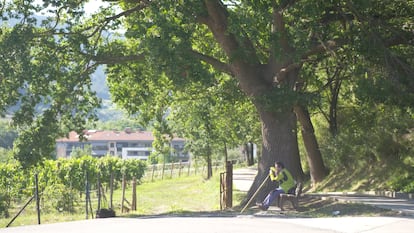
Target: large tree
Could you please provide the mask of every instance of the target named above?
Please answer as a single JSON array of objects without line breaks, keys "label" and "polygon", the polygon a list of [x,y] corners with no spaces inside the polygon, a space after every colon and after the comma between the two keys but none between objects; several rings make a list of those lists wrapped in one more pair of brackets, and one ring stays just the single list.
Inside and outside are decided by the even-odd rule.
[{"label": "large tree", "polygon": [[[146,85],[147,76],[154,80],[165,77],[176,86],[211,78],[212,70],[228,75],[236,80],[241,91],[250,98],[258,113],[262,127],[262,155],[259,164],[259,171],[248,196],[254,192],[267,174],[270,166],[277,160],[281,160],[299,181],[303,176],[297,141],[297,117],[303,117],[302,128],[309,129],[306,107],[313,101],[305,86],[309,78],[318,79],[317,75],[305,77],[302,68],[315,64],[344,50],[350,51],[359,56],[373,55],[380,50],[397,65],[397,71],[406,72],[412,50],[413,27],[412,18],[414,5],[412,1],[397,0],[386,3],[380,0],[354,1],[273,0],[263,1],[244,0],[238,1],[204,0],[172,1],[126,0],[114,1],[99,13],[87,18],[83,18],[82,1],[69,0],[63,1],[46,0],[42,6],[34,6],[31,1],[16,1],[16,4],[1,8],[3,18],[6,11],[20,19],[19,29],[25,29],[22,41],[39,42],[32,46],[26,45],[24,51],[16,47],[19,65],[23,66],[23,70],[47,61],[55,68],[53,73],[37,73],[30,76],[23,76],[17,87],[25,86],[33,76],[40,84],[45,80],[52,84],[62,80],[70,80],[66,92],[54,92],[62,89],[49,87],[52,91],[43,95],[50,102],[60,105],[63,93],[68,101],[79,102],[84,105],[70,106],[84,114],[74,116],[90,116],[86,113],[92,102],[77,98],[77,90],[87,94],[89,82],[87,75],[95,65],[106,64],[110,67],[118,63],[119,79],[131,74],[135,78],[130,80]],[[311,131],[306,137],[312,156],[308,158],[313,181],[320,181],[324,176],[324,165],[316,147],[314,135]],[[118,93],[130,112],[137,112],[142,105],[132,103],[152,98],[150,91],[143,96],[133,93]],[[42,111],[45,119],[34,121],[41,125],[52,124],[54,119],[69,115],[60,107]],[[32,14],[48,6],[53,15],[43,22],[39,30]],[[23,98],[32,106],[45,99]],[[401,78],[401,84],[412,85],[410,78]],[[109,30],[121,33],[120,38],[104,32]],[[37,130],[32,136],[39,137],[48,130]],[[14,87],[13,100],[18,100],[19,94]],[[10,71],[6,70],[2,77],[11,76]],[[8,88],[13,86],[0,79]],[[60,125],[54,124],[53,130],[58,129]],[[33,114],[25,117],[33,120]],[[264,189],[259,198],[268,190]],[[401,53],[405,56],[393,56]],[[72,125],[66,124],[68,130]]]}]

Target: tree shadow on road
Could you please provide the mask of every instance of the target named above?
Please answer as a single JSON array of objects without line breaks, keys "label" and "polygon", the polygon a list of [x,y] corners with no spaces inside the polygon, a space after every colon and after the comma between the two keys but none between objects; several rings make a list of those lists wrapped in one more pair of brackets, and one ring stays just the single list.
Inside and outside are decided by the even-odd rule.
[{"label": "tree shadow on road", "polygon": [[242,215],[253,215],[257,217],[269,217],[292,218],[304,217],[305,218],[335,217],[348,216],[378,216],[401,217],[406,217],[396,211],[384,209],[366,204],[340,202],[333,200],[325,200],[312,196],[303,195],[299,200],[299,207],[296,211],[291,204],[287,204],[284,211],[282,211],[277,207],[273,206],[266,211],[262,211],[255,207],[247,208],[243,213],[239,213],[242,207],[238,206],[222,211],[219,210],[215,211],[175,211],[151,215],[127,214],[121,217],[136,218],[160,218],[183,217],[236,217]]}]

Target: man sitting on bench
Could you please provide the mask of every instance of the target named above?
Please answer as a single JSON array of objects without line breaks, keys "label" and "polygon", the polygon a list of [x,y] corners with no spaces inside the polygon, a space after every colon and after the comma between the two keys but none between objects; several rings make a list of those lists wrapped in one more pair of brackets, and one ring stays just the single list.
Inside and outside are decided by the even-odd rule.
[{"label": "man sitting on bench", "polygon": [[290,189],[294,188],[295,184],[295,182],[290,172],[285,168],[283,163],[279,161],[275,162],[275,167],[271,167],[269,171],[270,180],[279,182],[279,186],[268,194],[262,203],[257,203],[258,207],[262,210],[267,210],[273,201],[277,198],[279,198],[280,194],[288,192]]}]

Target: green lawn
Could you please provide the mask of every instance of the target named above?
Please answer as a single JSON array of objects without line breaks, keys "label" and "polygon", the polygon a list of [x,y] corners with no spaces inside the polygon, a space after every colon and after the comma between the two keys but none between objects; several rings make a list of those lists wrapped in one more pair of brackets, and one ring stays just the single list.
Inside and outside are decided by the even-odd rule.
[{"label": "green lawn", "polygon": [[[235,206],[233,211],[220,212],[220,192],[219,177],[218,173],[212,179],[206,180],[200,175],[186,176],[179,178],[165,179],[152,182],[145,182],[137,187],[137,211],[132,211],[125,213],[120,213],[121,189],[115,190],[113,202],[115,211],[117,216],[134,217],[138,216],[161,215],[196,215],[208,212],[208,214],[223,215],[227,214],[234,215],[239,214],[240,206],[237,206],[246,193],[233,192],[233,206]],[[325,201],[303,197],[300,201],[300,206],[299,211],[290,210],[283,212],[283,216],[288,217],[325,217],[332,216],[332,212],[336,210],[341,210],[341,216],[398,216],[398,213],[360,204],[345,203],[341,203],[330,201]],[[85,219],[85,206],[81,202],[76,213],[69,213],[54,211],[50,211],[42,210],[41,219],[42,224],[47,223],[70,221]],[[37,216],[33,202],[11,226],[29,225],[37,224]],[[0,228],[5,227],[13,216],[24,203],[10,210],[10,218],[4,219],[0,219]],[[126,192],[126,198],[130,203],[132,199],[132,190],[129,186]],[[244,214],[253,214],[259,211],[258,209],[247,209]],[[96,198],[92,197],[93,202],[92,206],[95,212],[97,205]],[[105,208],[108,206],[105,202],[102,207]],[[281,215],[278,211],[275,215]]]},{"label": "green lawn", "polygon": [[[137,199],[137,209],[136,214],[141,215],[149,215],[179,212],[215,211],[220,209],[220,193],[219,180],[216,176],[209,180],[205,180],[200,176],[192,176],[190,177],[185,177],[170,179],[148,183],[145,183],[137,187],[138,198]],[[128,192],[127,197],[131,196]]]}]

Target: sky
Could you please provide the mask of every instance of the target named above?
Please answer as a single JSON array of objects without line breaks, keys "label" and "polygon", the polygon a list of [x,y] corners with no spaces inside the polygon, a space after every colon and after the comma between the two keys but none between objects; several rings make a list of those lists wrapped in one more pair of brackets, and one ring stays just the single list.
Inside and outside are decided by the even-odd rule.
[{"label": "sky", "polygon": [[[101,6],[106,6],[110,4],[108,2],[104,2],[101,0],[89,0],[85,5],[85,12],[88,16],[89,15],[96,12],[99,8]],[[43,2],[43,0],[35,0],[34,3],[35,4],[39,4],[40,6]]]},{"label": "sky", "polygon": [[87,14],[91,14],[95,12],[99,9],[100,6],[105,6],[110,4],[107,2],[103,2],[100,0],[90,0],[89,2],[85,4],[85,11]]}]

